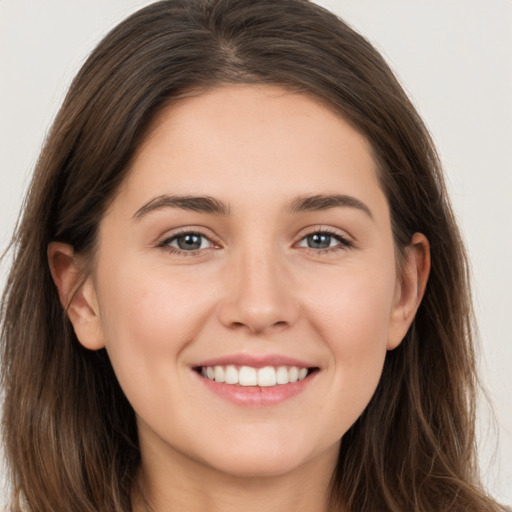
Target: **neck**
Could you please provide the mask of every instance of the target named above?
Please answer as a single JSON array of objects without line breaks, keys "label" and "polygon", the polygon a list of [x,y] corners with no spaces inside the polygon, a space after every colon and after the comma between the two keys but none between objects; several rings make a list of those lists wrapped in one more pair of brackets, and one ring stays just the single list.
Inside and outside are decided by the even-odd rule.
[{"label": "neck", "polygon": [[238,476],[224,473],[176,452],[170,461],[159,457],[143,456],[138,481],[133,493],[133,512],[203,512],[207,510],[211,512],[254,512],[264,510],[268,512],[327,512],[330,487],[330,480],[336,464],[337,450],[333,450],[285,474],[265,476]]}]

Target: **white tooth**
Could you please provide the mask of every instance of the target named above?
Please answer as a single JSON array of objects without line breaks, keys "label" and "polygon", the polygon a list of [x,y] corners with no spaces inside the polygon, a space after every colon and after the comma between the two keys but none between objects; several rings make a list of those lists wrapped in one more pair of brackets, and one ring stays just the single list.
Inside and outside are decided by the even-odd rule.
[{"label": "white tooth", "polygon": [[279,366],[277,369],[271,366],[267,366],[259,369],[247,366],[243,366],[238,370],[235,365],[228,365],[225,367],[217,365],[210,367],[202,367],[201,372],[202,376],[220,383],[225,383],[233,385],[270,387],[279,384],[283,384],[294,383],[305,378],[309,372],[307,368]]},{"label": "white tooth", "polygon": [[238,384],[239,382],[239,373],[234,365],[227,365],[226,368],[224,378],[225,376],[225,382],[228,384]]},{"label": "white tooth", "polygon": [[272,367],[269,366],[258,369],[257,374],[257,384],[263,387],[274,386],[276,383],[276,370]]},{"label": "white tooth", "polygon": [[225,374],[224,370],[222,366],[215,366],[214,369],[214,375],[215,381],[221,383],[225,382]]},{"label": "white tooth", "polygon": [[239,371],[239,384],[242,386],[257,386],[257,373],[255,368],[250,367],[246,366],[242,366]]},{"label": "white tooth", "polygon": [[289,368],[289,382],[292,383],[297,382],[299,377],[299,370],[297,367],[293,366]]},{"label": "white tooth", "polygon": [[287,367],[283,366],[282,366],[277,369],[276,378],[276,380],[277,384],[288,384],[289,382],[289,375]]}]

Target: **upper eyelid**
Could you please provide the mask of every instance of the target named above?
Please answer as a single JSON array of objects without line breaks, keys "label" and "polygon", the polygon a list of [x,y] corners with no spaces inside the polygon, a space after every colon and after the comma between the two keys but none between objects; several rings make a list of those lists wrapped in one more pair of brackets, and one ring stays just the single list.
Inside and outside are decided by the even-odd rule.
[{"label": "upper eyelid", "polygon": [[345,230],[342,229],[324,225],[317,225],[304,228],[300,230],[297,236],[299,240],[301,240],[306,237],[313,234],[319,233],[323,233],[340,238],[347,241],[354,242],[354,237]]},{"label": "upper eyelid", "polygon": [[219,238],[209,232],[207,233],[205,232],[205,228],[197,226],[190,226],[192,227],[177,228],[174,230],[170,230],[157,238],[157,244],[164,244],[164,243],[184,235],[191,234],[196,234],[204,237],[214,244],[219,244]]}]

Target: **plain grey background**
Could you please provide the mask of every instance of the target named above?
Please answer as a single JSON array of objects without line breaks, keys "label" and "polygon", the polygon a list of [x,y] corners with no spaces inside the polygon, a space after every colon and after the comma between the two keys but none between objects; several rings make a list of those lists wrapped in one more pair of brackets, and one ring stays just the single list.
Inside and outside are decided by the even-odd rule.
[{"label": "plain grey background", "polygon": [[[318,0],[321,4],[333,10],[370,39],[384,55],[409,93],[432,133],[444,162],[453,202],[465,236],[473,267],[475,306],[481,334],[481,361],[482,377],[494,405],[496,429],[488,407],[482,404],[479,413],[480,455],[485,481],[491,493],[508,503],[512,503],[512,337],[509,323],[512,317],[512,0]],[[7,244],[42,142],[70,81],[87,55],[106,32],[135,9],[152,2],[144,0],[0,0],[0,251]],[[7,262],[0,269],[0,287],[5,277]]]}]

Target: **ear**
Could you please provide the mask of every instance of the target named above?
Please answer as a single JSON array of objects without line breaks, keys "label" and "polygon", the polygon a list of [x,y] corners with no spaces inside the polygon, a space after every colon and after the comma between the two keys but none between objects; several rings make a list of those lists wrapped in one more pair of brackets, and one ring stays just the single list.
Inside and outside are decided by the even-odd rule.
[{"label": "ear", "polygon": [[58,242],[51,242],[48,247],[48,258],[51,274],[58,291],[60,300],[74,328],[77,338],[84,347],[94,351],[104,347],[104,339],[101,326],[98,304],[92,278],[85,275],[72,246]]},{"label": "ear", "polygon": [[430,270],[430,247],[427,239],[422,233],[415,233],[412,238],[410,243],[405,250],[405,260],[399,276],[397,278],[393,308],[391,314],[387,345],[386,348],[391,351],[398,346],[405,336],[415,316],[424,294]]}]

